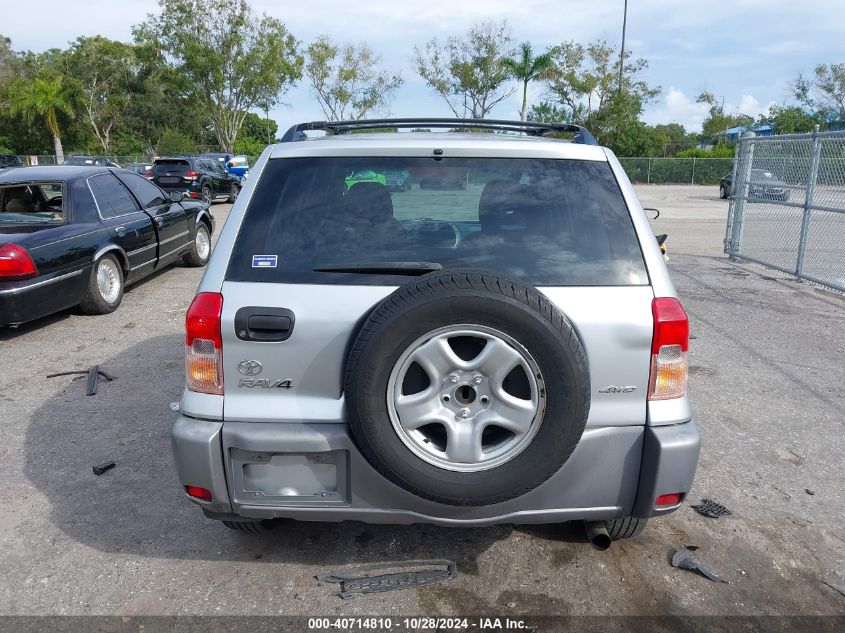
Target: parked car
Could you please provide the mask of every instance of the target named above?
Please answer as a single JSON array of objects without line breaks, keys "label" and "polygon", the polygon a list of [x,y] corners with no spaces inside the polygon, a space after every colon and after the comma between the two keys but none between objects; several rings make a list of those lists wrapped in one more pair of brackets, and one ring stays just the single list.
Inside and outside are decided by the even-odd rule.
[{"label": "parked car", "polygon": [[206,203],[183,201],[181,193],[169,195],[146,179],[132,172],[102,167],[27,167],[0,172],[0,326],[20,324],[77,305],[87,314],[111,313],[120,305],[125,287],[172,263],[183,262],[193,266],[204,266],[209,258],[214,221]]},{"label": "parked car", "polygon": [[247,155],[236,155],[227,160],[225,164],[227,171],[237,177],[240,181],[242,183],[248,178],[250,166],[249,167]]},{"label": "parked car", "polygon": [[405,191],[410,189],[410,175],[406,169],[402,169],[398,170],[389,170],[384,173],[385,179],[385,185],[392,190]]},{"label": "parked car", "polygon": [[[648,518],[676,511],[690,491],[699,453],[699,435],[687,395],[688,321],[640,202],[617,158],[580,126],[523,122],[407,120],[299,124],[282,138],[301,138],[304,129],[327,129],[333,135],[272,146],[251,178],[250,194],[235,204],[186,318],[186,385],[171,440],[182,490],[210,517],[238,530],[259,531],[277,518],[384,523],[433,523],[451,527],[585,520],[597,545],[639,533]],[[410,176],[452,170],[485,175],[485,185],[460,196],[434,196],[428,191],[391,192],[377,181],[343,186],[350,173],[407,170]],[[522,130],[533,137],[567,131],[580,141],[468,133],[348,134],[358,127],[480,128]]]},{"label": "parked car", "polygon": [[121,167],[104,156],[70,156],[65,159],[62,165],[67,166],[96,166]]},{"label": "parked car", "polygon": [[15,167],[20,167],[24,166],[23,162],[19,157],[15,155],[5,154],[0,154],[0,169],[3,169]]},{"label": "parked car", "polygon": [[[749,182],[749,200],[763,200],[788,201],[790,196],[789,185],[775,176],[773,172],[763,169],[752,169]],[[720,179],[720,197],[724,199],[734,195],[731,172]]]},{"label": "parked car", "polygon": [[128,170],[138,174],[150,180],[154,179],[153,178],[152,167],[152,163],[132,163],[125,166],[124,168]]},{"label": "parked car", "polygon": [[225,171],[222,163],[213,158],[187,156],[185,157],[157,158],[152,164],[152,181],[167,192],[183,192],[187,197],[203,201],[210,205],[215,201],[222,200],[234,202],[240,193],[241,185],[239,179]]}]

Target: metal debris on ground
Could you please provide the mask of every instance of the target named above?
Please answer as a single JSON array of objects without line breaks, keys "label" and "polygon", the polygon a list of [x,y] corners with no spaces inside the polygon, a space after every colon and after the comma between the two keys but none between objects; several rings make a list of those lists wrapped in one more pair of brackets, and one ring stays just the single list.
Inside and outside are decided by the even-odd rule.
[{"label": "metal debris on ground", "polygon": [[691,506],[695,511],[704,516],[715,518],[719,518],[723,516],[731,515],[732,513],[727,507],[720,503],[710,499],[703,498],[701,504]]},{"label": "metal debris on ground", "polygon": [[61,372],[50,374],[45,377],[50,378],[71,375],[87,375],[86,390],[86,395],[90,396],[95,394],[97,389],[97,382],[99,375],[108,381],[112,381],[113,377],[108,373],[97,365],[85,370],[81,370]]},{"label": "metal debris on ground", "polygon": [[115,467],[116,463],[113,461],[109,461],[98,465],[93,466],[93,473],[98,476]]},{"label": "metal debris on ground", "polygon": [[[339,584],[341,591],[339,597],[343,599],[351,598],[356,594],[375,593],[420,587],[453,579],[456,575],[456,565],[452,561],[437,559],[428,561],[422,560],[371,564],[343,570],[338,570],[316,578],[320,581]],[[390,573],[375,574],[371,572],[381,572],[391,569]]]},{"label": "metal debris on ground", "polygon": [[676,550],[672,557],[671,563],[673,567],[695,571],[697,571],[710,580],[716,582],[729,583],[725,580],[714,571],[699,561],[692,552],[699,548],[696,546],[685,546]]}]

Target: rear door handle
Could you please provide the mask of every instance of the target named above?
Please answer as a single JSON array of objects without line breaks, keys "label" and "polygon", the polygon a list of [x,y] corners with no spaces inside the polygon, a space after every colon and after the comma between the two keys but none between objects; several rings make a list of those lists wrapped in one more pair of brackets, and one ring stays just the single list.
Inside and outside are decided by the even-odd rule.
[{"label": "rear door handle", "polygon": [[279,342],[287,340],[291,336],[295,322],[294,313],[290,310],[282,308],[264,307],[250,307],[240,308],[236,313],[234,322],[236,335],[240,340],[262,342]]}]

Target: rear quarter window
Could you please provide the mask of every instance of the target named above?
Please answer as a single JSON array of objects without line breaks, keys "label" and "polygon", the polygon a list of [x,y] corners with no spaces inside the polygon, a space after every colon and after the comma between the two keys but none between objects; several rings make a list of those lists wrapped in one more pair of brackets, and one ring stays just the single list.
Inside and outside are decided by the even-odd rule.
[{"label": "rear quarter window", "polygon": [[[395,275],[315,272],[313,268],[336,264],[413,261],[437,262],[446,267],[481,268],[516,277],[535,285],[646,285],[648,278],[632,220],[608,163],[578,160],[462,158],[334,157],[271,159],[261,175],[240,228],[227,270],[227,280],[296,283],[397,284],[408,278]],[[408,174],[400,181],[393,177],[397,173]]]}]

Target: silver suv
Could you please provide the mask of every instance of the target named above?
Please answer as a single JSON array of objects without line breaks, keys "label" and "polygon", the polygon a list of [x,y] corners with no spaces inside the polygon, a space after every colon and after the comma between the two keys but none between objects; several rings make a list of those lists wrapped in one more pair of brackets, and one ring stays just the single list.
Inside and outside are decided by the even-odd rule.
[{"label": "silver suv", "polygon": [[[692,486],[700,439],[687,396],[688,321],[637,196],[616,157],[580,126],[503,121],[394,119],[390,120],[299,124],[263,153],[229,216],[186,319],[186,386],[172,436],[178,474],[187,494],[207,515],[235,529],[254,531],[272,527],[275,519],[393,523],[425,522],[448,526],[585,521],[596,545],[639,533],[648,518],[676,510]],[[407,173],[406,188],[389,187],[384,174]],[[450,132],[403,131],[399,128],[452,128]],[[395,128],[393,133],[350,134],[374,128]],[[308,130],[325,130],[322,138],[304,138]]]}]

